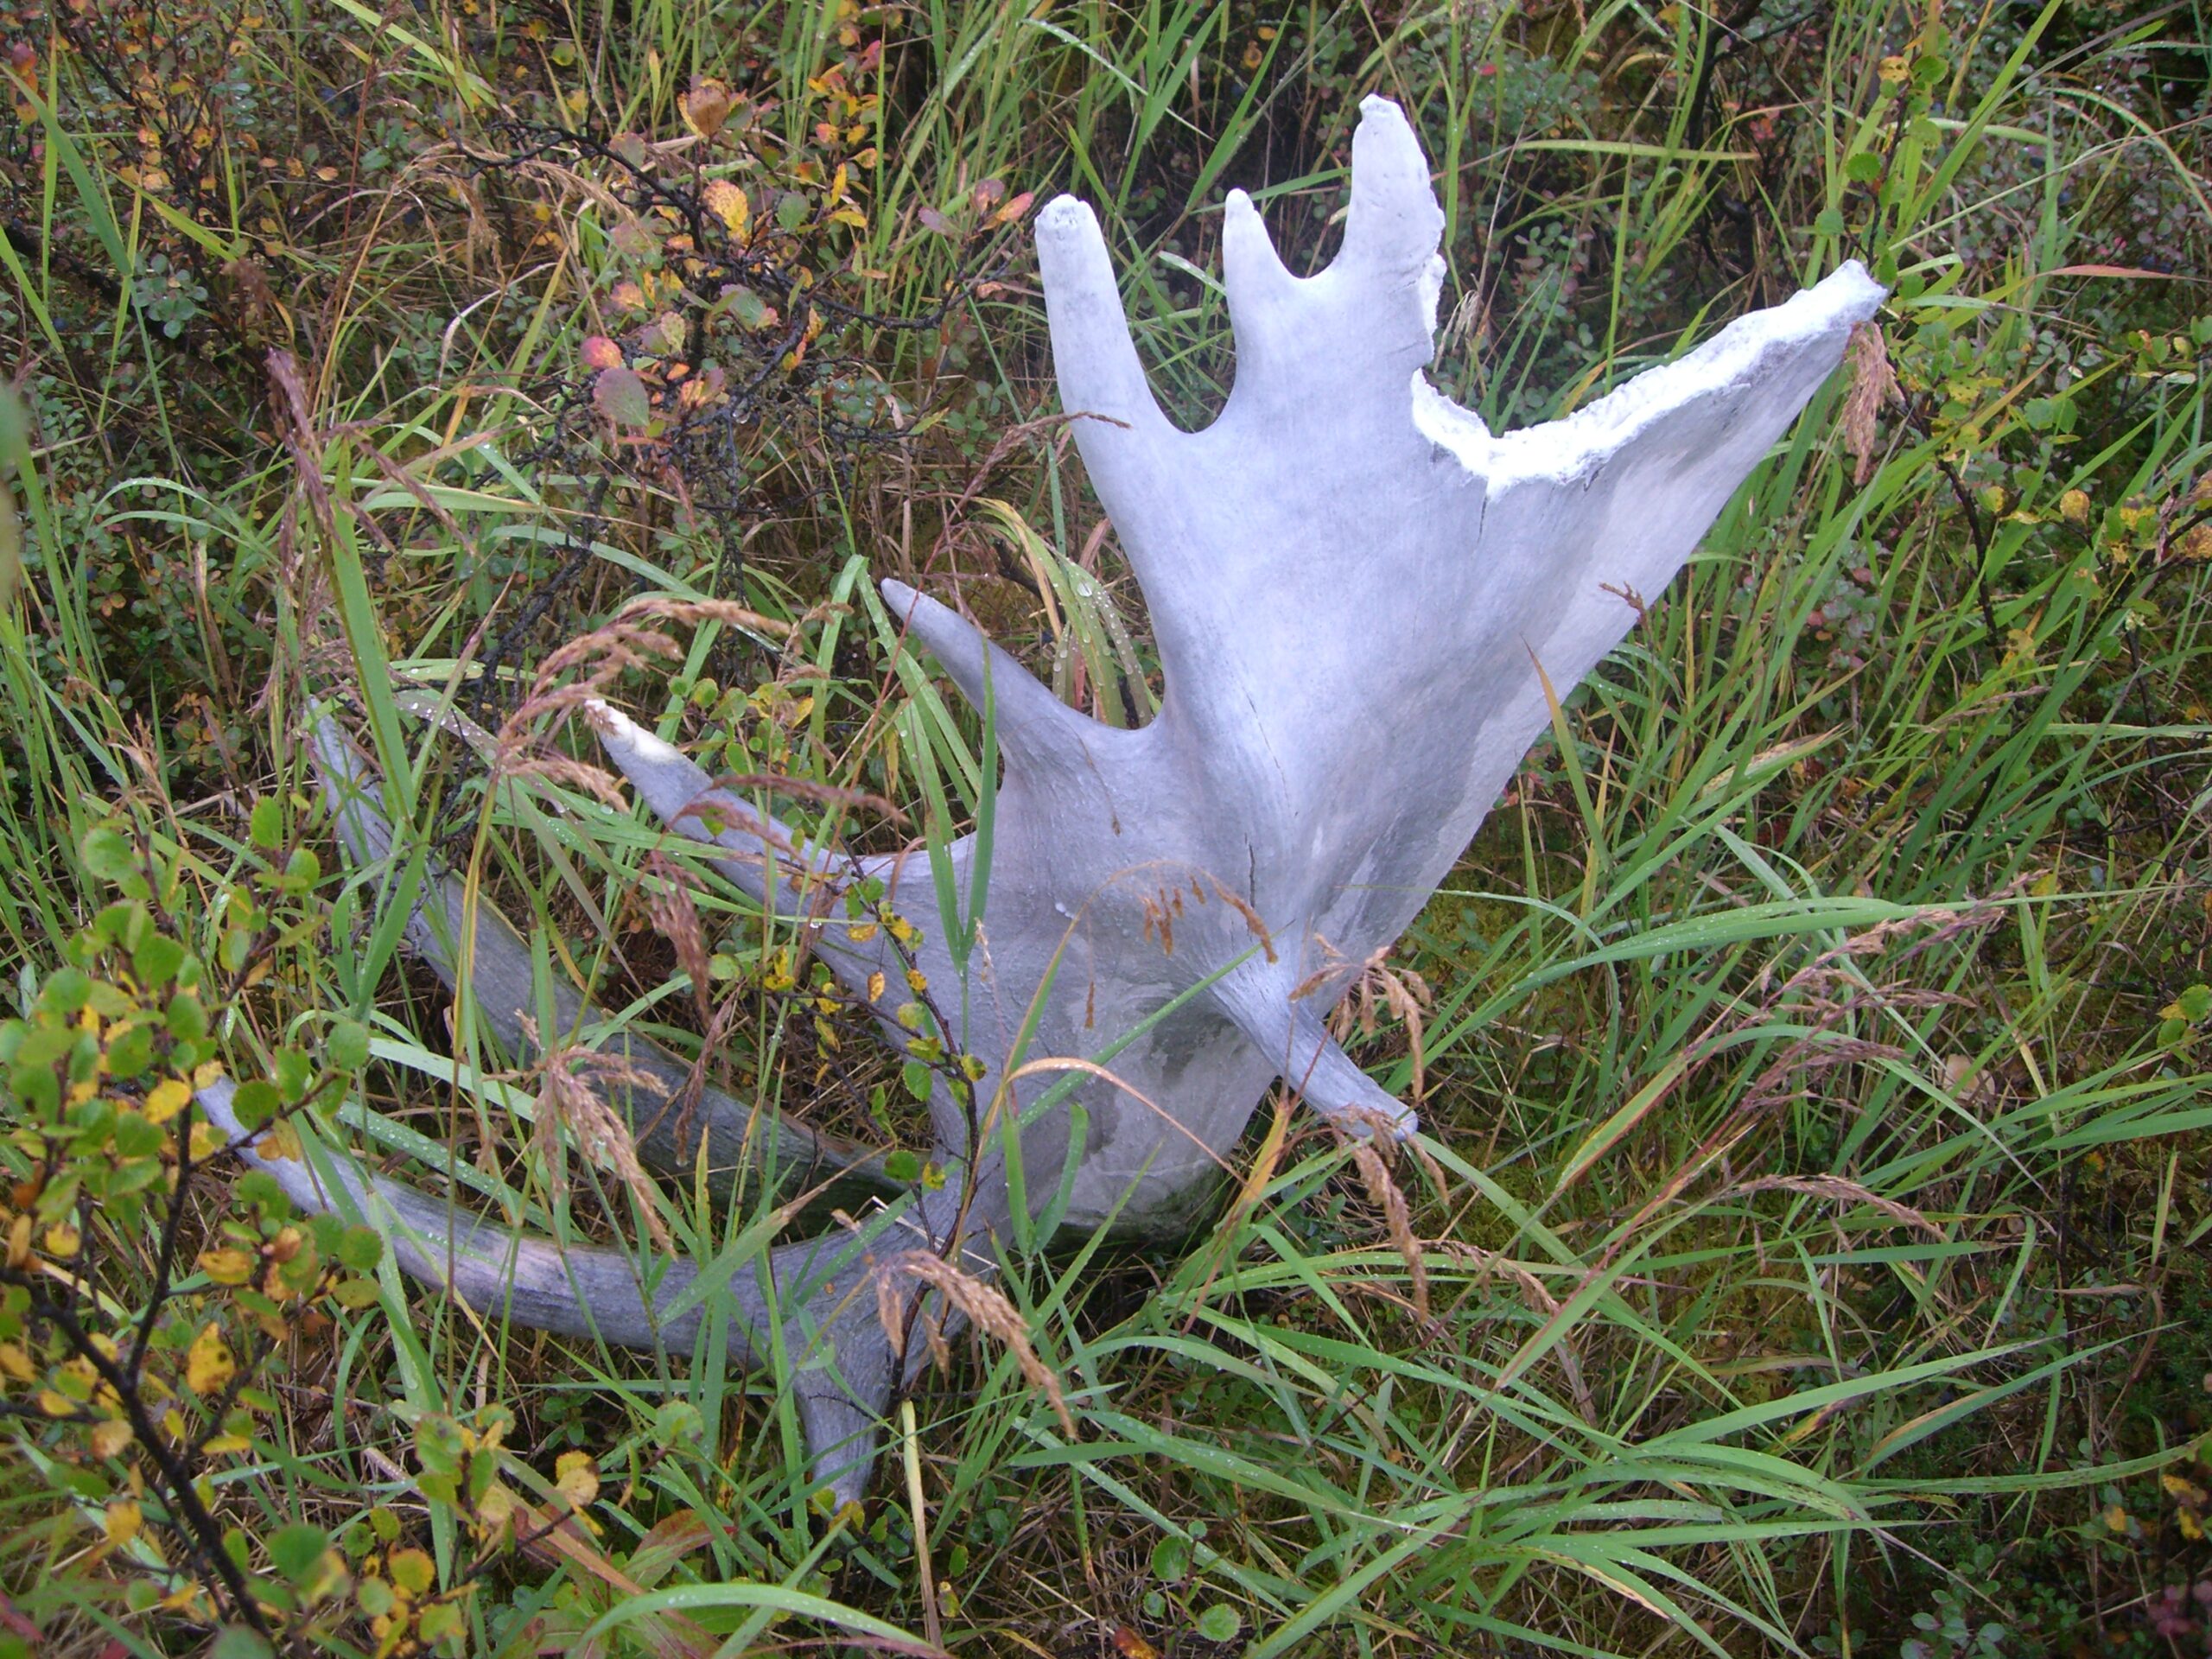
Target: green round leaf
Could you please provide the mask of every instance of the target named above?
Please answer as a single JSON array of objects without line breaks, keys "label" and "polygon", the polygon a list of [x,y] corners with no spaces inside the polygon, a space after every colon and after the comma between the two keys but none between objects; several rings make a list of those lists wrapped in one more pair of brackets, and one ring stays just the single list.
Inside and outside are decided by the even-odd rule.
[{"label": "green round leaf", "polygon": [[46,981],[39,999],[41,1007],[48,1012],[66,1016],[74,1014],[85,1006],[92,993],[92,980],[83,970],[73,967],[64,967],[55,970]]},{"label": "green round leaf", "polygon": [[1179,1582],[1186,1576],[1190,1569],[1192,1552],[1188,1541],[1179,1536],[1170,1535],[1160,1538],[1154,1548],[1151,1557],[1151,1570],[1154,1577],[1170,1584]]},{"label": "green round leaf", "polygon": [[87,872],[101,880],[118,883],[139,873],[135,846],[117,826],[99,825],[88,831],[80,842],[79,849],[81,861]]},{"label": "green round leaf", "polygon": [[269,1539],[268,1547],[272,1565],[281,1576],[294,1585],[302,1584],[314,1573],[330,1541],[325,1530],[306,1523],[293,1523],[282,1528]]},{"label": "green round leaf", "polygon": [[171,998],[165,1011],[167,1027],[172,1036],[182,1040],[192,1041],[206,1037],[208,1028],[207,1018],[199,998],[194,992],[183,991]]},{"label": "green round leaf", "polygon": [[252,1079],[238,1085],[233,1098],[233,1109],[241,1125],[249,1131],[259,1128],[275,1115],[282,1103],[278,1090],[273,1084],[264,1079]]},{"label": "green round leaf", "polygon": [[696,1446],[703,1440],[705,1433],[704,1419],[697,1408],[687,1401],[668,1401],[655,1411],[653,1424],[654,1438],[664,1447]]},{"label": "green round leaf", "polygon": [[1242,1627],[1241,1614],[1229,1604],[1215,1604],[1205,1609],[1196,1622],[1196,1632],[1208,1642],[1224,1643],[1235,1639]]},{"label": "green round leaf", "polygon": [[370,1035],[365,1025],[350,1019],[339,1019],[333,1021],[326,1035],[324,1058],[331,1067],[345,1071],[357,1071],[367,1063],[370,1049]]},{"label": "green round leaf", "polygon": [[220,1631],[208,1649],[209,1659],[270,1659],[271,1650],[268,1643],[260,1635],[245,1626],[230,1626]]}]

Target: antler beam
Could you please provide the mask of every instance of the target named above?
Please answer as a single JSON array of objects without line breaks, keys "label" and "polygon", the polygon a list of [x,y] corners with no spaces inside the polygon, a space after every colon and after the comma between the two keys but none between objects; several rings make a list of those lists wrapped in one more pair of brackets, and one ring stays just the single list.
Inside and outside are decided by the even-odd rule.
[{"label": "antler beam", "polygon": [[[973,1099],[943,1082],[931,1103],[937,1156],[956,1176],[945,1192],[915,1195],[894,1220],[984,1271],[1014,1211],[1006,1160],[1017,1147],[1031,1206],[1058,1194],[1065,1226],[1178,1235],[1197,1218],[1255,1106],[1278,1078],[1347,1133],[1410,1135],[1416,1122],[1327,1036],[1321,1018],[1427,901],[1563,694],[1623,638],[1637,616],[1624,594],[1658,594],[1734,490],[1827,376],[1884,294],[1856,264],[1560,422],[1499,436],[1429,385],[1444,224],[1414,131],[1394,105],[1369,99],[1354,142],[1351,214],[1334,263],[1304,280],[1284,269],[1249,199],[1230,195],[1223,251],[1237,372],[1225,410],[1203,431],[1183,432],[1159,409],[1126,323],[1109,257],[1090,209],[1063,196],[1039,214],[1037,233],[1057,376],[1086,467],[1145,595],[1166,681],[1160,714],[1141,731],[1110,729],[1069,708],[952,610],[893,581],[881,591],[972,704],[991,708],[1006,758],[988,875],[988,924],[969,963],[958,1043],[983,1069]],[[630,1259],[463,1222],[393,1182],[277,1166],[299,1203],[363,1206],[402,1234],[408,1271],[521,1322],[639,1344],[688,1341],[698,1300],[689,1262],[642,1287]],[[842,1234],[784,1248],[726,1280],[739,1353],[826,1351],[831,1364],[795,1370],[817,1476],[848,1497],[865,1484],[875,1422],[907,1373],[870,1295],[855,1294],[867,1243]],[[727,793],[671,747],[602,704],[590,712],[606,750],[664,823],[717,849],[728,877],[799,926],[846,986],[865,998],[889,945],[796,894],[840,880],[840,868]],[[476,922],[474,988],[496,1022],[528,1006],[527,957],[510,934]],[[358,858],[389,845],[357,761],[326,743],[342,833]],[[415,932],[450,982],[463,913],[448,883]],[[872,1173],[864,1155],[785,1126],[777,1150],[796,1165]],[[1022,1062],[1090,1057],[1125,1037],[1109,1067],[1039,1109],[1063,1073]],[[717,1159],[757,1132],[741,1106],[714,1096],[705,1133]],[[925,938],[916,963],[938,986],[960,983],[948,940]],[[982,874],[972,837],[949,849],[963,906]],[[898,889],[927,868],[893,857],[851,866]],[[211,1118],[238,1132],[220,1089],[202,1095]]]}]

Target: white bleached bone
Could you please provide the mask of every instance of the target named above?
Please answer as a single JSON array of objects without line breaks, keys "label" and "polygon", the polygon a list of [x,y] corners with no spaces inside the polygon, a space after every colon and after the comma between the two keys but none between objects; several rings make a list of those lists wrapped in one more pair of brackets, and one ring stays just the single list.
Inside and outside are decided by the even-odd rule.
[{"label": "white bleached bone", "polygon": [[[1726,499],[1834,368],[1883,293],[1856,264],[1560,422],[1499,436],[1428,385],[1444,224],[1414,131],[1394,105],[1370,98],[1354,141],[1351,212],[1337,259],[1311,279],[1290,276],[1242,192],[1228,201],[1223,254],[1237,371],[1226,409],[1203,431],[1182,432],[1157,407],[1127,326],[1108,253],[1090,208],[1062,196],[1036,222],[1056,372],[1085,464],[1146,598],[1166,683],[1160,715],[1141,731],[1110,729],[1068,708],[951,609],[893,581],[883,596],[973,704],[991,706],[1005,756],[982,927],[963,985],[941,928],[928,926],[917,958],[984,1073],[973,1102],[943,1083],[931,1103],[938,1156],[957,1177],[913,1217],[943,1244],[957,1224],[982,1242],[1013,1218],[1006,1134],[1016,1108],[1024,1201],[1070,1228],[1173,1236],[1193,1224],[1256,1105],[1278,1078],[1347,1133],[1411,1133],[1414,1115],[1362,1073],[1321,1025],[1365,963],[1413,920],[1548,719],[1549,700],[1585,677],[1676,572]],[[802,925],[844,984],[863,994],[875,971],[907,996],[886,934],[855,938],[839,906],[815,902],[860,870],[885,878],[893,907],[926,924],[938,913],[925,857],[840,864],[725,794],[677,750],[602,705],[591,716],[609,753],[664,822],[721,849],[721,868],[772,910]],[[740,1344],[763,1352],[772,1323],[836,1363],[800,1373],[817,1473],[849,1497],[865,1482],[872,1425],[906,1370],[874,1313],[806,1301],[809,1273],[835,1238],[775,1253],[773,1303],[742,1273],[731,1279]],[[629,1267],[493,1230],[447,1225],[417,1196],[394,1208],[440,1249],[403,1259],[435,1281],[455,1254],[473,1264],[458,1293],[527,1322],[650,1340],[658,1292],[640,1293]],[[1089,1057],[1126,1038],[1108,1068],[1039,1114],[1034,1110],[1065,1071],[1019,1063]],[[981,874],[972,837],[949,850],[963,910]]]}]

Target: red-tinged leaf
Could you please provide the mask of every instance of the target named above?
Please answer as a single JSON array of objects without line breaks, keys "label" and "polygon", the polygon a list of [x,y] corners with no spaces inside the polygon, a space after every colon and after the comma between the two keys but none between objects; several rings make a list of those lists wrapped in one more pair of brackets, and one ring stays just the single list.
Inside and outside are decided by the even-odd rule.
[{"label": "red-tinged leaf", "polygon": [[619,428],[643,429],[652,419],[650,395],[643,380],[633,370],[618,365],[602,370],[593,383],[593,402],[600,412]]},{"label": "red-tinged leaf", "polygon": [[708,1524],[693,1510],[683,1510],[660,1522],[639,1542],[629,1560],[629,1573],[639,1585],[651,1587],[689,1555],[707,1546],[712,1538]]},{"label": "red-tinged leaf", "polygon": [[976,186],[973,194],[974,205],[979,209],[988,208],[1004,196],[1007,188],[1002,180],[994,177],[984,179]]},{"label": "red-tinged leaf", "polygon": [[934,233],[948,236],[953,234],[953,226],[944,215],[933,207],[925,206],[919,209],[918,217],[924,228]]},{"label": "red-tinged leaf", "polygon": [[1001,226],[1010,225],[1020,219],[1027,211],[1033,200],[1033,192],[1024,191],[1006,202],[992,217],[992,223]]},{"label": "red-tinged leaf", "polygon": [[650,156],[648,148],[643,136],[633,132],[625,132],[615,135],[609,142],[609,149],[617,157],[633,167],[643,168]]},{"label": "red-tinged leaf", "polygon": [[624,356],[620,347],[612,340],[604,336],[590,336],[582,342],[580,353],[584,366],[594,372],[623,367]]},{"label": "red-tinged leaf", "polygon": [[1141,1636],[1126,1625],[1116,1625],[1112,1638],[1116,1652],[1122,1659],[1160,1659],[1159,1650]]}]

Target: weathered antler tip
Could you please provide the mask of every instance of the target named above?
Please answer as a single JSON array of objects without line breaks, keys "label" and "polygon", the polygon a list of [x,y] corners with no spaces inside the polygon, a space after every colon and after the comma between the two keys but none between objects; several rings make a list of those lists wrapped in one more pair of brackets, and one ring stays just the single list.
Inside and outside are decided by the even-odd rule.
[{"label": "weathered antler tip", "polygon": [[1363,117],[1353,139],[1351,201],[1342,256],[1395,272],[1422,272],[1436,257],[1445,224],[1432,187],[1427,159],[1414,129],[1400,107],[1388,99],[1370,96],[1363,105]]},{"label": "weathered antler tip", "polygon": [[1247,359],[1262,353],[1278,357],[1287,348],[1290,317],[1276,318],[1295,280],[1281,264],[1255,204],[1243,190],[1231,190],[1225,204],[1223,233],[1224,279],[1233,324],[1237,333],[1240,376],[1254,366]]},{"label": "weathered antler tip", "polygon": [[[1086,203],[1064,194],[1048,204],[1037,220],[1035,238],[1050,326],[1055,372],[1065,407],[1071,412],[1103,416],[1120,428],[1138,429],[1156,439],[1172,430],[1155,403],[1129,333],[1108,249],[1096,216]],[[1096,431],[1078,431],[1078,442],[1094,442]]]},{"label": "weathered antler tip", "polygon": [[1888,298],[1889,289],[1873,278],[1864,264],[1857,259],[1848,260],[1810,292],[1826,296],[1839,310],[1854,313],[1854,321],[1866,321]]},{"label": "weathered antler tip", "polygon": [[1095,216],[1086,202],[1070,194],[1064,193],[1055,196],[1039,211],[1035,221],[1040,236],[1046,233],[1061,233],[1079,228],[1086,222],[1095,224]]},{"label": "weathered antler tip", "polygon": [[974,709],[994,711],[999,735],[1011,761],[1029,771],[1081,772],[1090,764],[1085,746],[1107,741],[1109,730],[1064,703],[1010,655],[988,640],[965,617],[903,582],[886,577],[878,585],[892,613],[937,658]]}]

